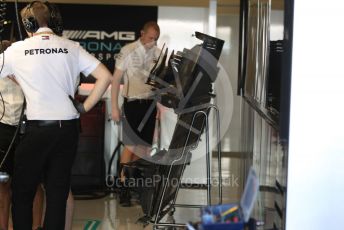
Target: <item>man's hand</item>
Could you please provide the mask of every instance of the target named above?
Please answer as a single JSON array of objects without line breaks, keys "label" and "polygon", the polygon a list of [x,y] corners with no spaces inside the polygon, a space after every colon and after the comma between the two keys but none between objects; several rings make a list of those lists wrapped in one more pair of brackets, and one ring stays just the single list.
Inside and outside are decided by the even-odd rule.
[{"label": "man's hand", "polygon": [[77,111],[81,114],[86,113],[86,111],[84,107],[83,103],[80,102],[76,100],[70,95],[69,94],[69,98],[72,102]]},{"label": "man's hand", "polygon": [[121,112],[119,108],[118,107],[114,108],[113,106],[112,111],[112,120],[116,121],[114,122],[119,122],[121,117]]}]

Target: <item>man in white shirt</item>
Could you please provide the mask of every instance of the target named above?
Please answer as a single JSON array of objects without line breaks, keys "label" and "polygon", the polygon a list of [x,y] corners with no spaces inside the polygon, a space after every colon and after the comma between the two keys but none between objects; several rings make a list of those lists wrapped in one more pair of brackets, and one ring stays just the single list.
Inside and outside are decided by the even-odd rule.
[{"label": "man in white shirt", "polygon": [[[14,151],[18,141],[18,134],[15,138],[16,129],[18,128],[19,121],[24,99],[23,93],[18,85],[9,78],[0,79],[0,92],[2,97],[0,100],[0,161],[3,165],[0,169],[0,173],[6,173],[10,178],[6,181],[0,181],[0,229],[8,229],[11,194],[10,184],[13,171]],[[33,207],[33,221],[32,228],[35,229],[41,226],[43,203],[43,191],[40,185],[38,186]],[[11,146],[10,150],[7,149]]]},{"label": "man in white shirt", "polygon": [[[0,181],[0,229],[8,229],[11,194],[10,184],[13,171],[14,151],[18,141],[18,134],[15,136],[16,131],[18,127],[24,102],[24,96],[19,85],[9,78],[0,79],[0,156],[0,173],[9,177],[7,181]],[[33,205],[33,223],[32,228],[35,229],[41,226],[43,203],[43,191],[40,185],[38,186]],[[1,43],[1,54],[12,43],[4,39]]]},{"label": "man in white shirt", "polygon": [[[22,89],[27,101],[27,108],[26,115],[28,120],[25,135],[16,150],[13,180],[12,185],[12,217],[14,229],[19,230],[31,229],[32,221],[32,200],[43,173],[46,193],[46,210],[43,229],[60,230],[64,228],[65,219],[66,203],[70,186],[70,179],[71,169],[76,153],[78,138],[78,121],[79,113],[87,112],[97,103],[110,84],[112,76],[108,69],[94,57],[86,51],[77,43],[56,35],[48,26],[53,15],[46,3],[35,1],[25,7],[21,12],[22,21],[29,37],[23,41],[13,43],[4,53],[5,58],[0,57],[0,63],[5,62],[0,77],[5,77],[13,74]],[[83,104],[70,100],[74,94],[76,81],[81,72],[86,76],[91,75],[97,79],[94,89]]]},{"label": "man in white shirt", "polygon": [[[147,79],[150,71],[158,59],[160,50],[155,46],[160,34],[160,29],[157,23],[153,21],[148,21],[142,28],[140,38],[136,41],[125,46],[121,50],[116,60],[116,64],[113,78],[112,89],[112,117],[114,121],[120,121],[121,112],[119,108],[118,101],[119,88],[122,75],[124,78],[123,95],[124,99],[123,106],[123,111],[125,118],[122,122],[123,127],[123,140],[125,147],[121,156],[121,163],[126,163],[141,157],[145,157],[149,153],[151,149],[155,124],[155,120],[157,112],[156,105],[153,95],[152,87],[146,84]],[[122,189],[120,196],[120,204],[123,206],[130,206],[130,195],[128,189]],[[121,183],[125,182],[124,174],[121,170]]]}]

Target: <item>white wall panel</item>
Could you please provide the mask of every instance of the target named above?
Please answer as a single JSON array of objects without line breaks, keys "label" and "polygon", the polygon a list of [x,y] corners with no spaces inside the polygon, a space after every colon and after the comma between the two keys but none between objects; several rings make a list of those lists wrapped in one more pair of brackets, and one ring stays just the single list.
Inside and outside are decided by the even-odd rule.
[{"label": "white wall panel", "polygon": [[[194,7],[167,7],[163,6],[158,8],[158,23],[160,27],[161,33],[158,43],[158,47],[162,48],[162,47],[165,42],[165,47],[169,47],[169,55],[172,50],[181,51],[185,48],[191,49],[196,44],[202,43],[201,41],[191,35],[196,31],[205,32],[207,28],[208,12],[208,8]],[[163,111],[162,116],[162,120],[164,120],[161,125],[161,147],[167,149],[170,143],[177,118],[172,109],[162,108]]]},{"label": "white wall panel", "polygon": [[344,92],[343,88],[344,82],[343,58],[344,48],[343,44],[344,37],[342,29],[344,18],[344,1],[334,0],[323,1],[317,0],[295,1],[292,72],[289,151],[288,174],[287,215],[286,230],[300,229],[311,230],[321,230],[325,229],[338,230],[343,229],[344,207],[344,198],[343,194],[344,188],[344,125],[343,121],[344,115],[344,109],[343,104]]}]

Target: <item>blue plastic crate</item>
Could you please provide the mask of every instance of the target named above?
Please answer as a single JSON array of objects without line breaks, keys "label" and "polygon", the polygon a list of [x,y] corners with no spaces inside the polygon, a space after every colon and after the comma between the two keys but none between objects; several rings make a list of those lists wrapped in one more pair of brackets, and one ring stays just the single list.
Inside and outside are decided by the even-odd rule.
[{"label": "blue plastic crate", "polygon": [[[235,203],[210,206],[201,209],[202,221],[202,230],[220,230],[224,229],[229,230],[243,230],[246,222],[248,222],[249,218],[255,202],[259,186],[259,182],[256,174],[253,168],[251,168],[247,179],[244,191],[239,204],[233,204]],[[230,221],[231,215],[235,215],[237,219],[234,221]],[[235,209],[232,207],[238,207]]]},{"label": "blue plastic crate", "polygon": [[[224,222],[225,215],[224,217],[220,214],[224,213],[234,207],[238,207],[238,204],[224,204],[222,205],[218,205],[206,207],[201,210],[202,218],[202,229],[205,230],[220,230],[224,229],[233,230],[243,230],[244,228],[244,222],[240,209],[237,209],[235,214],[238,218],[238,222]],[[207,213],[210,213],[209,218],[214,218],[212,217],[217,216],[221,219],[214,220],[214,219],[210,220],[206,220]],[[215,223],[210,223],[210,222],[214,222]]]}]

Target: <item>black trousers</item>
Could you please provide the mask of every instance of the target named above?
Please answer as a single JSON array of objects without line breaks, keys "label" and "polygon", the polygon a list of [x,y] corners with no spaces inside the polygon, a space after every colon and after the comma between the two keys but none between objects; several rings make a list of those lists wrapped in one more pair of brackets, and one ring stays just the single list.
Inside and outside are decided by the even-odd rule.
[{"label": "black trousers", "polygon": [[46,210],[43,229],[48,230],[63,230],[65,223],[66,202],[70,186],[71,169],[76,153],[79,134],[78,120],[70,120],[57,124],[50,124],[42,126],[41,123],[34,121],[28,121],[25,135],[17,147],[15,154],[14,172],[12,184],[12,214],[13,226],[15,230],[32,230],[32,209],[34,196],[37,188],[43,177],[46,193]]}]

